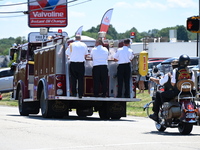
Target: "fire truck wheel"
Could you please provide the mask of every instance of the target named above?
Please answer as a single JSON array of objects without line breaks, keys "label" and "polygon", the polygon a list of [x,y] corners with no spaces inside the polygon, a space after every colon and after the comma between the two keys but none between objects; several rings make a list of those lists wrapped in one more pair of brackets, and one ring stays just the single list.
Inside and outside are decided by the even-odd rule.
[{"label": "fire truck wheel", "polygon": [[107,110],[107,106],[108,105],[104,104],[99,108],[99,112],[98,110],[100,119],[105,120],[109,120],[110,118],[110,117]]},{"label": "fire truck wheel", "polygon": [[42,116],[44,118],[48,118],[52,117],[50,114],[49,105],[50,105],[48,100],[45,100],[44,95],[44,90],[42,90],[40,98],[40,104]]},{"label": "fire truck wheel", "polygon": [[90,108],[77,108],[76,111],[77,115],[80,117],[92,116],[93,114],[93,108],[92,107]]},{"label": "fire truck wheel", "polygon": [[27,110],[28,105],[27,107],[27,105],[28,104],[23,101],[23,97],[22,94],[23,96],[21,88],[18,92],[18,106],[20,115],[24,116],[28,116],[29,114]]}]

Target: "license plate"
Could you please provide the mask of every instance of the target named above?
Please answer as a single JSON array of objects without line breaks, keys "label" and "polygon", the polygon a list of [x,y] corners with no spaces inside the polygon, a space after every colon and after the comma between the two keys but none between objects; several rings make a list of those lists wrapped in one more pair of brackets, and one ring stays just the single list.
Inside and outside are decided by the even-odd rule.
[{"label": "license plate", "polygon": [[187,113],[186,116],[186,118],[195,118],[196,116],[196,114],[194,113]]}]

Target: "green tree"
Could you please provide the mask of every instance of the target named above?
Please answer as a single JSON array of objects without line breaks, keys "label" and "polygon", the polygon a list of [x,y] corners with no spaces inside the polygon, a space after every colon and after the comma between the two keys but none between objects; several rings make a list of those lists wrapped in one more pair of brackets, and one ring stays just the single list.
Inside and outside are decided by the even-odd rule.
[{"label": "green tree", "polygon": [[157,29],[153,29],[148,31],[149,37],[158,37],[159,30]]},{"label": "green tree", "polygon": [[0,55],[8,55],[9,53],[9,48],[11,47],[15,40],[15,39],[11,37],[9,38],[4,38],[0,40]]},{"label": "green tree", "polygon": [[189,41],[190,40],[197,40],[197,33],[194,33],[187,31]]},{"label": "green tree", "polygon": [[18,45],[19,44],[23,44],[29,42],[25,39],[24,35],[23,37],[20,36],[15,39],[15,43]]},{"label": "green tree", "polygon": [[174,29],[176,28],[174,27],[169,27],[161,29],[158,33],[158,37],[165,37],[169,38],[169,30]]},{"label": "green tree", "polygon": [[95,33],[92,32],[84,31],[83,30],[82,35],[88,36],[92,38],[97,39],[98,37],[98,33],[94,32]]},{"label": "green tree", "polygon": [[115,40],[118,39],[117,35],[118,37],[118,33],[115,28],[111,25],[110,25],[108,29],[108,31],[106,37],[107,38],[109,38],[110,40],[110,38]]},{"label": "green tree", "polygon": [[16,37],[18,38],[8,37],[10,38],[6,38],[0,39],[0,55],[8,55],[9,54],[9,50],[11,46],[15,43],[18,44],[22,44],[27,42],[28,41],[24,38],[26,37]]},{"label": "green tree", "polygon": [[[90,29],[86,31],[83,31],[82,34],[96,39],[98,38],[98,33],[100,29],[100,25],[97,25],[97,27],[93,27]],[[107,39],[117,39],[117,36],[118,34],[114,27],[111,25],[110,25],[107,33],[106,36]]]},{"label": "green tree", "polygon": [[176,26],[177,32],[177,40],[189,41],[187,40],[189,40],[187,31],[185,27],[183,25],[179,26],[178,25]]}]

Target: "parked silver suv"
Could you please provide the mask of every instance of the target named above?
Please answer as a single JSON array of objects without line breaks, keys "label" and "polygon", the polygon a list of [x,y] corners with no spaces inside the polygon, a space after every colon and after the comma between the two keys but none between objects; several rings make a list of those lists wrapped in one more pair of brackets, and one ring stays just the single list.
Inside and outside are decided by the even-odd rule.
[{"label": "parked silver suv", "polygon": [[14,72],[15,71],[11,70],[11,68],[1,68],[0,71],[0,91],[1,93],[8,92],[13,90],[13,76]]}]

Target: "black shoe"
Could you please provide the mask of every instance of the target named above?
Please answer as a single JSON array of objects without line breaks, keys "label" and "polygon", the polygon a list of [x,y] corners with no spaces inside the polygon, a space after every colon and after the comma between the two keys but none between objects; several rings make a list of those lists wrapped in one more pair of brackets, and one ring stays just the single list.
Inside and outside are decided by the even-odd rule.
[{"label": "black shoe", "polygon": [[103,95],[99,96],[105,98],[107,96],[105,94],[101,94]]},{"label": "black shoe", "polygon": [[152,114],[150,114],[149,117],[150,118],[155,121],[158,122],[158,115],[154,113]]},{"label": "black shoe", "polygon": [[125,98],[130,98],[130,96],[125,96]]},{"label": "black shoe", "polygon": [[76,97],[77,95],[78,94],[73,94],[70,96]]},{"label": "black shoe", "polygon": [[82,96],[79,96],[79,98],[82,98]]}]

